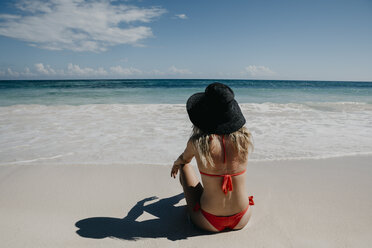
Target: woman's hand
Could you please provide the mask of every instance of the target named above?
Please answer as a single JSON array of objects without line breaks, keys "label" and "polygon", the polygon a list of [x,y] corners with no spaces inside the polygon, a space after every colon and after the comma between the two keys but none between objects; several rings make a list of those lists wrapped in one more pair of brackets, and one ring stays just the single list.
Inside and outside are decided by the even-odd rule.
[{"label": "woman's hand", "polygon": [[171,177],[176,178],[176,176],[178,172],[178,171],[181,167],[183,165],[178,164],[174,164],[171,171]]},{"label": "woman's hand", "polygon": [[178,171],[185,163],[183,159],[183,154],[181,154],[176,161],[175,161],[171,170],[171,177],[176,178],[176,176],[178,172]]}]

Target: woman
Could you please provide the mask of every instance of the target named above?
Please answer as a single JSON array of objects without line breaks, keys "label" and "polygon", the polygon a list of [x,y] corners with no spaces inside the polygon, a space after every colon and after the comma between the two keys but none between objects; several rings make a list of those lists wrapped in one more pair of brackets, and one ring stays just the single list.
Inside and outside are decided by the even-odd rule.
[{"label": "woman", "polygon": [[[245,173],[247,165],[248,152],[252,146],[251,135],[244,126],[245,119],[237,103],[234,99],[234,92],[227,86],[220,83],[214,83],[209,85],[203,93],[196,93],[189,98],[186,106],[190,120],[194,125],[193,132],[184,151],[174,163],[170,175],[175,178],[180,170],[180,181],[183,188],[189,213],[193,222],[199,227],[205,230],[216,232],[228,229],[242,229],[248,222],[251,215],[250,205],[254,205],[252,197],[248,197],[246,189]],[[190,163],[195,156],[203,184],[203,187]]]}]

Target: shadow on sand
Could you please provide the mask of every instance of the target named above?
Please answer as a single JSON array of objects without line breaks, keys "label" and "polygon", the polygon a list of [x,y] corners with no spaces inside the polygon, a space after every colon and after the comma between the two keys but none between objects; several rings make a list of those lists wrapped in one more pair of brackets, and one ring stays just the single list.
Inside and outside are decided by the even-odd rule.
[{"label": "shadow on sand", "polygon": [[[162,199],[145,206],[145,202],[159,199],[155,196],[146,198],[138,202],[128,213],[124,218],[100,217],[94,217],[80,220],[74,224],[80,229],[75,232],[82,237],[89,238],[100,239],[108,237],[129,240],[136,240],[142,238],[159,238],[163,237],[172,240],[179,240],[194,236],[205,235],[212,234],[196,228],[188,219],[185,206],[173,206],[184,198],[183,193],[171,197]],[[137,221],[137,218],[141,216],[145,211],[158,218],[142,221]]]}]

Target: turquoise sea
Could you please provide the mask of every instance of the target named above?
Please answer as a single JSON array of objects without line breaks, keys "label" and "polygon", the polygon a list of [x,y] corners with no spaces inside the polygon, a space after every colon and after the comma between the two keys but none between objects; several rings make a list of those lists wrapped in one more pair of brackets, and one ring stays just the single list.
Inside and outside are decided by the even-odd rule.
[{"label": "turquoise sea", "polygon": [[[48,80],[36,81],[0,81],[0,106],[6,106],[18,104],[67,105],[100,104],[183,104],[191,94],[205,90],[205,86],[217,80],[59,80]],[[237,100],[241,103],[262,103],[266,102],[281,103],[324,102],[359,102],[372,103],[372,82],[291,81],[253,80],[218,80],[220,82],[228,85],[235,90]]]}]

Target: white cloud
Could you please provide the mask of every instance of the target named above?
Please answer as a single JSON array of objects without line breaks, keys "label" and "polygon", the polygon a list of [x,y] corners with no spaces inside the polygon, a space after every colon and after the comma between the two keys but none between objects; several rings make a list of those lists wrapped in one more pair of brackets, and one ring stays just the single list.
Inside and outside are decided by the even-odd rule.
[{"label": "white cloud", "polygon": [[[30,43],[31,45],[46,49],[53,50],[94,51],[96,52],[105,51],[108,47],[123,44],[140,45],[140,41],[153,36],[151,28],[146,26],[136,26],[137,22],[148,23],[165,13],[164,9],[156,7],[146,8],[142,8],[121,4],[116,4],[112,1],[90,0],[50,0],[46,1],[38,0],[24,0],[17,3],[16,6],[23,15],[10,15],[4,14],[0,15],[0,35],[22,40]],[[122,27],[125,23],[126,27]]]},{"label": "white cloud", "polygon": [[25,71],[15,71],[11,68],[7,68],[4,72],[4,70],[0,71],[0,76],[13,78],[26,77],[31,77],[37,75],[31,71],[27,66],[24,70]]},{"label": "white cloud", "polygon": [[67,67],[67,70],[65,74],[69,75],[78,76],[89,76],[87,77],[96,76],[102,76],[107,75],[107,71],[103,68],[101,67],[97,69],[95,69],[88,67],[81,68],[80,66],[75,64],[69,63]]},{"label": "white cloud", "polygon": [[246,67],[242,73],[243,74],[247,74],[251,76],[270,76],[276,74],[272,70],[267,67],[263,66],[250,65]]},{"label": "white cloud", "polygon": [[19,77],[20,75],[20,73],[12,70],[11,68],[7,68],[7,71],[6,71],[9,76],[14,77]]},{"label": "white cloud", "polygon": [[175,14],[177,15],[174,15],[180,19],[188,19],[187,15],[185,14]]},{"label": "white cloud", "polygon": [[46,78],[54,79],[65,78],[109,78],[121,76],[130,76],[134,77],[143,76],[171,76],[188,75],[193,74],[190,70],[186,69],[181,69],[174,66],[169,67],[167,70],[161,71],[157,69],[145,71],[134,67],[124,67],[120,65],[112,66],[108,68],[98,67],[99,68],[86,67],[76,64],[70,63],[64,68],[54,68],[48,64],[40,63],[35,63],[33,69],[27,67],[22,71],[18,71],[8,68],[4,70],[0,70],[0,76],[4,78],[41,78],[39,79]]},{"label": "white cloud", "polygon": [[169,68],[169,72],[172,74],[192,74],[192,72],[187,69],[182,69],[176,68],[174,65]]},{"label": "white cloud", "polygon": [[29,76],[27,77],[31,76],[34,76],[36,74],[32,72],[31,71],[28,67],[26,67],[24,72],[21,73],[23,77],[24,76]]},{"label": "white cloud", "polygon": [[38,73],[44,75],[55,75],[56,73],[56,71],[48,65],[44,66],[43,63],[37,63],[36,65],[35,63],[35,68]]},{"label": "white cloud", "polygon": [[119,65],[120,66],[115,66],[110,68],[110,71],[115,74],[118,75],[128,76],[131,75],[138,75],[142,74],[142,71],[136,68],[131,67],[127,68],[124,68]]}]

